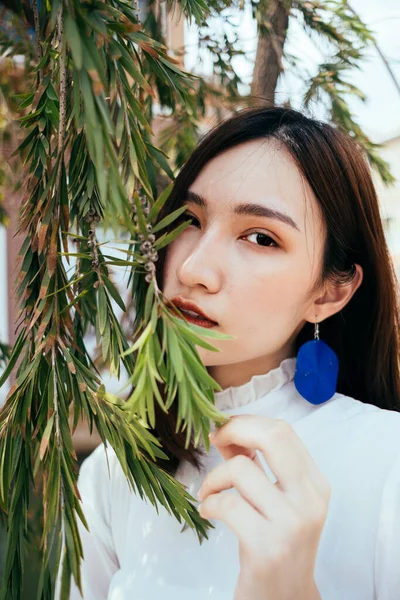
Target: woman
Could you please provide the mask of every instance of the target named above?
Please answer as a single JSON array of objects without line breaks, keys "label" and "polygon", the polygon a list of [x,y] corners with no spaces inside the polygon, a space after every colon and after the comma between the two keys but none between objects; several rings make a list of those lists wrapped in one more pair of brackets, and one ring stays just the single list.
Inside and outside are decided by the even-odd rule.
[{"label": "woman", "polygon": [[[131,493],[115,457],[110,458],[110,479],[103,449],[99,447],[81,468],[80,488],[91,534],[82,531],[84,548],[83,579],[84,599],[197,600],[208,598],[227,600],[396,600],[400,589],[400,421],[399,322],[395,278],[384,237],[375,190],[362,152],[345,133],[291,110],[274,108],[244,110],[212,130],[194,151],[177,178],[165,212],[186,203],[191,225],[160,255],[157,278],[166,298],[179,307],[201,313],[217,331],[231,334],[235,339],[212,342],[222,350],[218,353],[199,348],[200,358],[223,390],[215,394],[216,404],[225,414],[235,416],[212,436],[212,451],[200,460],[196,448],[185,450],[172,425],[160,417],[156,430],[177,466],[176,477],[201,499],[200,513],[216,526],[202,545],[162,509],[158,516],[153,508]],[[336,378],[334,357],[317,354],[323,363],[316,382],[307,386],[307,345],[316,334],[340,359],[336,391],[329,387]]]}]

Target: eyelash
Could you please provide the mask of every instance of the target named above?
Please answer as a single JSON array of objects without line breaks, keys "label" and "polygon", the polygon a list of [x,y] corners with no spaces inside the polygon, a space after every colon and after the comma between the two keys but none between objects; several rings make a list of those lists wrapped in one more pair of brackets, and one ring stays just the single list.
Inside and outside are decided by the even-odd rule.
[{"label": "eyelash", "polygon": [[[242,236],[245,238],[251,235],[258,235],[262,236],[266,238],[272,242],[272,244],[265,245],[259,244],[254,244],[263,247],[279,247],[276,241],[270,236],[264,233],[255,231],[250,233],[245,236]],[[180,218],[183,220],[191,219],[192,223],[193,227],[194,226],[193,221],[197,221],[199,224],[199,220],[193,215],[188,212],[186,212],[182,214]]]}]

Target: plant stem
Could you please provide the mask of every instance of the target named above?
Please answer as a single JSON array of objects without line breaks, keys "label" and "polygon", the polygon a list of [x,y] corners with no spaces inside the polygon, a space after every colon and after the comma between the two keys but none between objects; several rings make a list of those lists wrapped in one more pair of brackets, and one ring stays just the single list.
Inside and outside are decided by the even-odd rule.
[{"label": "plant stem", "polygon": [[57,18],[58,38],[58,42],[60,61],[60,96],[59,100],[60,104],[59,129],[58,134],[58,169],[55,187],[56,192],[59,188],[60,180],[63,161],[64,143],[66,131],[66,105],[67,83],[66,60],[66,45],[63,38],[63,4],[61,3]]},{"label": "plant stem", "polygon": [[52,366],[53,384],[54,388],[53,393],[54,422],[55,426],[55,438],[58,449],[60,450],[61,446],[61,434],[59,417],[58,402],[57,381],[55,361],[55,356],[56,350],[54,342],[52,350],[52,360],[51,358]]},{"label": "plant stem", "polygon": [[[42,51],[40,43],[40,26],[38,6],[37,0],[33,0],[32,4],[32,8],[34,17],[35,32],[36,36],[36,48],[38,64],[39,64],[42,58]],[[43,76],[42,68],[39,71],[39,80],[42,82]]]},{"label": "plant stem", "polygon": [[[381,49],[374,37],[372,43],[375,48],[385,67],[397,90],[400,95],[400,83],[397,79],[395,74],[391,67],[390,63],[386,58]],[[361,21],[359,14],[347,3],[347,7],[351,13]]]}]

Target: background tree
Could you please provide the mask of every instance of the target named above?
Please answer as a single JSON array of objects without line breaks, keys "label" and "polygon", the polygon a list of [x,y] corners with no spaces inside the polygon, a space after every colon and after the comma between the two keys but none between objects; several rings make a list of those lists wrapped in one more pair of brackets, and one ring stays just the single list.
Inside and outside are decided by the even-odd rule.
[{"label": "background tree", "polygon": [[[379,155],[380,145],[373,142],[361,128],[349,106],[349,101],[353,96],[363,102],[367,99],[362,91],[351,82],[352,72],[360,68],[367,50],[375,48],[394,81],[399,86],[371,31],[346,0],[250,0],[253,16],[257,23],[257,33],[256,56],[251,84],[248,93],[240,86],[241,81],[233,66],[232,59],[241,53],[240,36],[233,38],[231,20],[232,13],[245,8],[247,4],[245,0],[223,3],[211,9],[211,16],[226,24],[225,32],[221,35],[214,34],[213,19],[209,17],[200,29],[199,44],[214,56],[214,74],[213,81],[217,81],[217,90],[224,98],[223,103],[225,107],[252,104],[268,105],[276,103],[276,95],[283,77],[287,75],[301,83],[302,97],[302,110],[312,112],[313,106],[323,106],[328,120],[344,129],[363,147],[371,165],[376,169],[386,184],[394,181],[387,164]],[[322,59],[312,73],[307,69],[302,55],[295,56],[288,50],[291,28],[297,22],[315,46],[316,57],[322,54]],[[201,108],[206,102],[201,94],[197,99]],[[209,96],[216,91],[204,86],[204,90]]]},{"label": "background tree", "polygon": [[[162,149],[169,153],[176,167],[180,167],[197,142],[199,124],[205,116],[208,108],[217,115],[241,107],[254,104],[274,105],[282,78],[288,74],[301,82],[303,111],[311,111],[316,105],[323,106],[328,119],[348,132],[364,149],[372,167],[376,169],[384,183],[393,183],[393,178],[386,163],[379,155],[380,145],[373,142],[361,128],[349,106],[350,99],[355,97],[363,103],[366,99],[364,93],[351,82],[352,72],[360,68],[366,51],[373,48],[378,51],[384,66],[393,74],[371,31],[346,0],[328,0],[323,2],[311,0],[271,0],[249,1],[243,0],[217,1],[208,4],[209,13],[198,29],[198,50],[208,53],[212,60],[212,76],[198,78],[195,84],[197,92],[192,95],[192,104],[183,106],[180,102],[173,102],[173,109],[169,100],[170,89],[164,87],[162,82],[155,81],[163,107],[173,110],[173,123],[165,129],[160,141]],[[248,91],[237,71],[235,57],[243,55],[240,27],[234,27],[231,18],[251,4],[253,16],[257,23],[257,34],[256,55],[251,84]],[[307,69],[302,56],[294,56],[288,49],[291,27],[296,21],[315,46],[317,56],[322,54],[322,60],[312,72]],[[145,26],[154,39],[164,43],[157,0],[148,0]],[[214,26],[217,19],[219,25],[217,33]]]},{"label": "background tree", "polygon": [[[203,537],[208,525],[199,516],[189,494],[157,463],[167,458],[152,430],[156,403],[165,411],[177,404],[180,429],[186,433],[186,441],[206,441],[211,419],[220,424],[222,417],[213,404],[213,392],[219,388],[204,369],[194,344],[212,348],[203,336],[216,337],[215,333],[188,325],[168,308],[154,278],[158,252],[186,227],[185,221],[172,229],[182,210],[159,220],[170,189],[158,190],[160,174],[169,182],[197,141],[200,122],[210,108],[218,114],[221,107],[232,109],[255,102],[272,103],[281,73],[301,62],[284,51],[291,19],[301,19],[311,37],[326,40],[327,60],[306,80],[305,107],[318,97],[327,103],[333,122],[343,126],[364,145],[370,160],[387,182],[391,176],[367,136],[359,128],[345,102],[349,95],[362,93],[347,82],[346,75],[359,64],[363,50],[374,38],[344,2],[261,2],[252,4],[259,36],[252,95],[240,93],[241,79],[234,67],[234,58],[242,54],[239,35],[232,34],[230,11],[243,9],[244,2],[191,0],[166,2],[167,8],[197,22],[200,46],[213,56],[213,76],[207,79],[184,72],[176,59],[168,53],[162,33],[159,4],[148,0],[142,24],[136,3],[125,0],[46,0],[2,2],[9,25],[1,30],[0,43],[2,54],[25,56],[27,89],[11,99],[25,135],[18,152],[27,170],[21,216],[21,230],[25,235],[16,290],[21,304],[18,337],[0,384],[4,383],[18,364],[17,375],[0,417],[0,505],[6,517],[7,543],[2,598],[20,598],[24,563],[24,542],[30,536],[26,517],[33,503],[31,488],[34,484],[42,496],[43,522],[41,533],[42,570],[37,597],[50,598],[61,556],[63,598],[67,598],[71,574],[80,586],[79,564],[82,553],[77,519],[84,521],[76,485],[75,454],[71,436],[80,418],[97,429],[103,442],[113,448],[134,491],[163,506]],[[85,343],[85,335],[95,331],[103,365],[118,377],[123,365],[133,389],[126,402],[107,392]],[[136,326],[130,337],[115,316],[114,305],[129,313],[113,281],[113,268],[127,268]],[[126,243],[125,259],[117,259],[96,236],[100,222]],[[169,123],[160,138],[160,148],[155,146],[151,128],[155,113],[166,115]],[[217,14],[226,27],[221,36],[214,33],[211,23]],[[160,396],[159,385],[167,386],[167,399]]]}]

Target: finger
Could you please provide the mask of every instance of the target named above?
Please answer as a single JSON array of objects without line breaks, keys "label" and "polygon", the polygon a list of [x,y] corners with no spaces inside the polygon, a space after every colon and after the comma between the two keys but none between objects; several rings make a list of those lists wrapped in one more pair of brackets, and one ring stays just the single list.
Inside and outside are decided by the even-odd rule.
[{"label": "finger", "polygon": [[312,483],[318,483],[320,474],[315,463],[300,439],[288,423],[282,420],[250,415],[233,416],[229,421],[216,431],[210,439],[212,443],[216,445],[219,450],[232,444],[250,449],[257,449],[261,451],[270,468],[278,480],[278,484],[281,489],[290,493],[297,494],[310,488],[304,485],[304,481],[308,480]]},{"label": "finger", "polygon": [[257,455],[256,450],[233,444],[226,446],[218,446],[217,448],[219,452],[226,461],[238,455],[242,455],[247,457],[251,459],[261,470],[264,470],[262,464]]},{"label": "finger", "polygon": [[209,495],[199,507],[199,511],[201,516],[206,519],[216,519],[225,523],[233,532],[238,538],[240,542],[250,547],[252,539],[257,537],[260,533],[261,529],[267,522],[257,511],[240,496],[237,494],[226,492],[224,493],[218,493]]},{"label": "finger", "polygon": [[235,488],[247,502],[248,502],[261,514],[266,518],[271,520],[275,519],[279,516],[283,517],[286,513],[288,508],[287,503],[282,493],[268,478],[250,458],[242,455],[237,455],[224,463],[220,464],[208,473],[198,493],[199,499],[204,501],[208,496],[228,489]]}]

